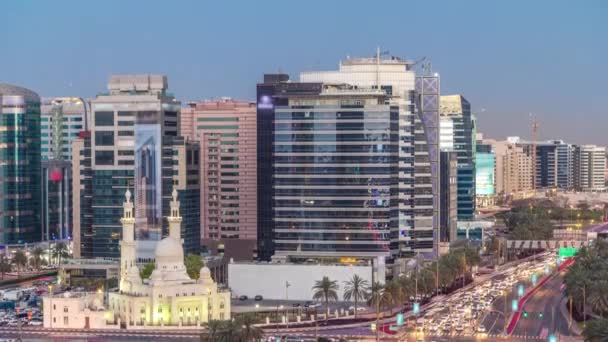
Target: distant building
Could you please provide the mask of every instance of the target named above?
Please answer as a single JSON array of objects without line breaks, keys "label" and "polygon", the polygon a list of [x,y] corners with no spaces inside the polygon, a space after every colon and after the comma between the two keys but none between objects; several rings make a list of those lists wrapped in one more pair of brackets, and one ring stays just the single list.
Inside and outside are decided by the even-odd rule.
[{"label": "distant building", "polygon": [[[475,121],[471,113],[471,105],[462,95],[442,95],[440,99],[440,128],[445,131],[440,133],[440,145],[443,150],[448,150],[456,152],[458,163],[458,220],[470,220],[474,218],[475,210],[475,179],[476,175],[475,170],[475,155],[476,151],[475,147],[476,137]],[[452,140],[451,145],[449,141],[449,132],[451,132]],[[447,123],[451,121],[451,125]]]},{"label": "distant building", "polygon": [[594,145],[582,145],[580,146],[576,146],[574,154],[574,182],[577,191],[606,191],[606,186],[604,174],[606,166],[606,148]]},{"label": "distant building", "polygon": [[42,164],[42,216],[43,240],[67,240],[71,238],[72,232],[72,205],[73,201],[71,160],[72,156],[72,142],[79,137],[80,133],[87,130],[87,122],[89,111],[89,105],[87,101],[77,97],[43,98],[41,109],[41,142]]},{"label": "distant building", "polygon": [[42,239],[41,220],[41,202],[42,190],[40,136],[40,97],[32,91],[24,88],[7,84],[0,84],[0,150],[0,182],[2,186],[0,190],[0,245],[38,242]]},{"label": "distant building", "polygon": [[201,235],[205,246],[213,253],[237,260],[251,260],[256,257],[257,252],[257,152],[256,107],[255,102],[239,101],[226,98],[219,100],[191,103],[181,111],[181,134],[199,142],[201,149],[200,177],[201,182]]},{"label": "distant building", "polygon": [[519,144],[519,138],[515,137],[511,137],[504,141],[492,141],[493,149],[495,153],[496,167],[496,194],[511,196],[515,194],[530,192],[533,190],[533,173],[535,169],[533,166],[533,158],[528,147]]},{"label": "distant building", "polygon": [[91,101],[91,122],[89,131],[73,142],[74,226],[74,253],[76,257],[92,258],[97,257],[119,257],[120,223],[116,214],[120,212],[122,195],[128,189],[133,189],[137,210],[135,214],[139,256],[153,258],[154,245],[167,233],[167,223],[161,218],[168,213],[172,187],[176,187],[182,200],[186,204],[182,235],[185,239],[185,250],[189,253],[198,253],[200,248],[200,230],[199,145],[179,136],[179,123],[180,102],[167,92],[167,80],[165,76],[155,75],[125,75],[111,77],[108,84],[109,93],[101,94]]},{"label": "distant building", "polygon": [[87,130],[87,122],[90,108],[88,102],[81,98],[74,97],[43,98],[41,109],[41,145],[42,159],[45,160],[53,159],[58,160],[71,160],[72,156],[72,141],[79,137],[80,132]]},{"label": "distant building", "polygon": [[442,151],[441,154],[440,186],[441,190],[440,209],[440,234],[439,238],[440,242],[448,244],[456,240],[457,226],[457,212],[458,208],[457,195],[458,191],[457,178],[458,165],[456,152],[446,151]]},{"label": "distant building", "polygon": [[476,147],[475,163],[476,175],[476,202],[477,207],[484,207],[494,204],[496,192],[495,191],[495,177],[496,157],[491,144],[484,142],[482,138],[477,140]]}]

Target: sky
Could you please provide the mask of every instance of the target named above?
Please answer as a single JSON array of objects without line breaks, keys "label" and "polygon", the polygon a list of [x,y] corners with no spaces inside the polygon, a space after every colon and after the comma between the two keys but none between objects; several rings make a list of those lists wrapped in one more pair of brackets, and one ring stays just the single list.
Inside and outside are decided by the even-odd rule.
[{"label": "sky", "polygon": [[406,1],[308,0],[304,1],[268,0],[218,1],[154,0],[42,1],[0,1],[0,82],[16,84],[34,90],[42,96],[75,96],[90,97],[105,91],[109,74],[161,73],[168,76],[170,90],[183,102],[227,96],[239,99],[254,99],[256,85],[265,73],[284,71],[296,78],[300,71],[336,69],[339,60],[347,57],[365,57],[373,55],[378,46],[392,55],[415,60],[425,56],[432,61],[433,70],[441,74],[443,94],[462,93],[471,103],[478,120],[478,130],[493,138],[512,136],[530,137],[532,116],[540,122],[539,139],[563,139],[569,142],[608,145],[604,131],[608,128],[607,91],[608,67],[608,1],[517,0],[501,1]]}]

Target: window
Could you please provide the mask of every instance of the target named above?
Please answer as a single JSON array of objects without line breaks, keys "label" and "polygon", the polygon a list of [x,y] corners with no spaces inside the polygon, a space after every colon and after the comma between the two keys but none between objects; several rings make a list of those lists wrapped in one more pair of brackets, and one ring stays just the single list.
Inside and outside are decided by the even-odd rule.
[{"label": "window", "polygon": [[96,151],[95,154],[95,163],[98,165],[113,165],[114,163],[114,152],[112,151]]},{"label": "window", "polygon": [[118,131],[118,136],[132,136],[134,135],[134,131]]},{"label": "window", "polygon": [[110,131],[95,131],[95,143],[96,145],[105,146],[113,146],[114,144],[114,132]]},{"label": "window", "polygon": [[66,306],[64,306],[64,312],[67,313],[68,311],[68,307]]},{"label": "window", "polygon": [[56,306],[57,305],[53,304],[53,310],[56,310]]},{"label": "window", "polygon": [[112,112],[101,111],[99,112],[95,112],[95,125],[98,126],[113,126],[114,124],[114,113]]},{"label": "window", "polygon": [[63,320],[64,320],[64,325],[68,325],[68,318],[66,315]]}]

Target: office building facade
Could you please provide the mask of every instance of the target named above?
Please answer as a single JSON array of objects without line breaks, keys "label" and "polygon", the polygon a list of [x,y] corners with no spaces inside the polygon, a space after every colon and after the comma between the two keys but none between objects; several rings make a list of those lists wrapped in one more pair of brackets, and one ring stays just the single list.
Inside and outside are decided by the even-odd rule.
[{"label": "office building facade", "polygon": [[456,152],[450,151],[440,151],[441,158],[440,163],[441,167],[440,178],[440,185],[441,189],[440,196],[440,229],[439,242],[448,244],[456,240],[457,232],[457,213],[458,209],[457,204],[457,178],[458,164]]},{"label": "office building facade", "polygon": [[41,111],[41,144],[42,160],[71,160],[72,155],[71,146],[74,139],[78,138],[81,131],[86,131],[89,108],[88,102],[81,98],[75,97],[57,97],[55,98],[46,98],[42,100]]},{"label": "office building facade", "polygon": [[606,148],[594,145],[579,145],[581,146],[576,146],[574,156],[574,180],[576,191],[606,191],[606,186],[604,174],[606,166]]},{"label": "office building facade", "polygon": [[42,237],[41,226],[41,183],[40,130],[40,97],[34,92],[28,89],[8,84],[0,84],[0,245],[22,244],[40,241]]},{"label": "office building facade", "polygon": [[165,76],[153,75],[126,75],[111,77],[108,84],[109,93],[101,94],[91,101],[91,115],[90,132],[82,135],[73,145],[73,155],[79,159],[73,161],[73,175],[79,199],[74,201],[74,216],[80,216],[74,220],[74,241],[82,257],[119,257],[120,223],[118,219],[122,204],[122,197],[127,189],[133,189],[137,209],[135,213],[135,231],[139,257],[144,258],[153,258],[154,247],[166,232],[168,224],[162,219],[167,212],[173,186],[177,188],[180,198],[190,207],[185,210],[183,229],[184,247],[187,252],[198,253],[200,245],[200,195],[198,167],[199,163],[199,146],[179,136],[179,122],[180,102],[167,92],[167,80]]},{"label": "office building facade", "polygon": [[[339,71],[301,72],[300,82],[288,82],[287,75],[266,75],[264,83],[258,85],[258,145],[259,225],[258,238],[262,240],[258,252],[263,254],[262,243],[275,248],[275,255],[377,256],[397,259],[435,251],[439,224],[439,122],[438,117],[439,77],[435,75],[417,76],[411,68],[413,63],[396,58],[384,59],[377,57],[341,60]],[[274,175],[272,179],[261,177],[269,170]],[[272,222],[265,222],[263,216],[276,217]],[[273,227],[265,232],[263,227]],[[304,253],[304,248],[313,248]],[[277,189],[273,199],[273,188]]]},{"label": "office building facade", "polygon": [[[440,97],[440,119],[442,123],[440,135],[442,139],[442,149],[456,151],[458,162],[458,220],[470,220],[474,218],[476,201],[475,198],[476,193],[475,188],[476,183],[475,179],[476,175],[475,168],[475,144],[476,140],[475,121],[471,113],[471,105],[462,95],[446,95]],[[452,137],[452,144],[448,142],[450,134]],[[447,124],[451,121],[451,125]]]},{"label": "office building facade", "polygon": [[478,139],[476,144],[475,165],[475,175],[476,207],[485,207],[494,204],[496,192],[495,191],[495,179],[496,157],[492,145],[483,141],[483,139]]},{"label": "office building facade", "polygon": [[204,246],[214,254],[219,254],[235,260],[250,260],[257,256],[257,153],[256,102],[238,101],[227,98],[217,100],[191,103],[181,111],[181,134],[199,142],[201,150],[200,176],[201,181],[201,234]]}]

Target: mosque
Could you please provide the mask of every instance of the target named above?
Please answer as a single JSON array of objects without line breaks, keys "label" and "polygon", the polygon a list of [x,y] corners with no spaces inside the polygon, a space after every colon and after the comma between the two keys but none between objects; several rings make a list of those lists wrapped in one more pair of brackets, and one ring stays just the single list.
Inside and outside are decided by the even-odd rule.
[{"label": "mosque", "polygon": [[166,326],[198,326],[211,320],[230,320],[230,291],[221,290],[213,280],[207,267],[201,267],[199,279],[191,279],[186,271],[181,235],[181,218],[179,210],[180,204],[177,198],[177,191],[173,190],[173,198],[170,204],[170,215],[167,219],[169,223],[169,235],[157,243],[155,251],[155,268],[149,279],[142,280],[137,264],[136,243],[134,239],[134,229],[135,221],[131,199],[131,193],[127,190],[123,207],[124,213],[121,219],[122,229],[119,290],[108,294],[107,310],[102,304],[101,294],[89,293],[88,294],[67,292],[60,295],[44,296],[43,302],[44,326],[54,328],[97,328],[136,327],[140,328]]}]

